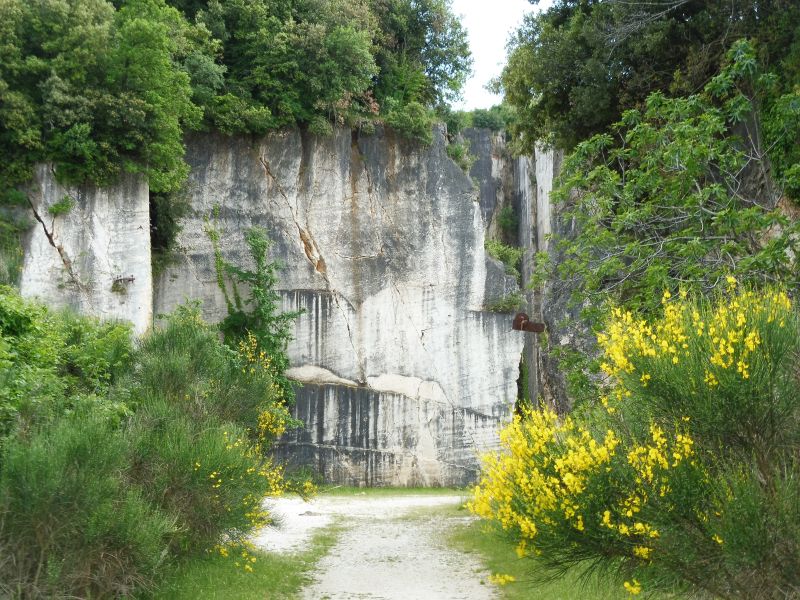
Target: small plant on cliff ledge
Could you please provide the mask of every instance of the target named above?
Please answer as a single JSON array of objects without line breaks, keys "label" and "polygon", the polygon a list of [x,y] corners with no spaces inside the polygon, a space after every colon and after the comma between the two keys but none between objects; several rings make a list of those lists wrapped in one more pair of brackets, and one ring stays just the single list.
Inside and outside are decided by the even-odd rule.
[{"label": "small plant on cliff ledge", "polygon": [[504,263],[506,274],[516,277],[518,280],[520,277],[520,267],[524,249],[504,244],[498,240],[487,239],[485,243],[485,248],[489,255],[498,260]]},{"label": "small plant on cliff ledge", "polygon": [[62,199],[48,207],[48,213],[54,217],[66,215],[70,212],[75,205],[75,201],[69,196],[65,195]]},{"label": "small plant on cliff ledge", "polygon": [[461,142],[452,142],[448,144],[446,149],[448,155],[465,173],[469,173],[472,166],[476,159],[477,158],[470,153],[470,144],[468,139]]},{"label": "small plant on cliff ledge", "polygon": [[486,305],[486,310],[490,312],[505,313],[510,313],[518,310],[523,306],[524,299],[521,293],[517,292],[513,292]]},{"label": "small plant on cliff ledge", "polygon": [[[245,232],[245,240],[255,265],[253,271],[234,265],[224,259],[219,248],[219,232],[208,224],[206,231],[213,245],[218,284],[224,295],[229,313],[220,325],[228,343],[234,346],[244,340],[254,339],[259,352],[263,352],[268,357],[274,383],[282,400],[290,404],[294,398],[294,390],[285,373],[289,365],[286,349],[291,337],[291,324],[303,311],[279,312],[280,295],[276,290],[278,263],[269,260],[268,255],[272,242],[262,228],[254,227]],[[242,300],[237,284],[245,284],[250,291],[250,298]],[[232,293],[227,293],[229,283]]]}]

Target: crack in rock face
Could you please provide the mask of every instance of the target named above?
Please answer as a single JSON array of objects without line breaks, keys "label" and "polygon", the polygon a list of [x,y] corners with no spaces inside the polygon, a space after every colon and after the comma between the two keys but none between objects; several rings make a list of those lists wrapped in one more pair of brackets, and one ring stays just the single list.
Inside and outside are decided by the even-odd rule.
[{"label": "crack in rock face", "polygon": [[309,261],[313,264],[316,271],[321,274],[325,275],[327,271],[324,259],[322,258],[314,240],[306,230],[300,228],[299,231],[301,240],[303,244],[306,255]]}]

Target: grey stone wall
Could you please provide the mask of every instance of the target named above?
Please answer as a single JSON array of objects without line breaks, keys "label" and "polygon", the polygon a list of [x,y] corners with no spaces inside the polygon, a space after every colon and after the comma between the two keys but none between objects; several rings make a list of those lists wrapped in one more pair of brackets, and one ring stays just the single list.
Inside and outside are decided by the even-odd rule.
[{"label": "grey stone wall", "polygon": [[320,138],[295,130],[277,133],[256,141],[207,135],[189,140],[187,159],[191,166],[191,212],[180,236],[181,257],[155,284],[155,313],[168,312],[187,298],[202,299],[206,318],[221,319],[227,310],[217,284],[211,244],[204,230],[211,221],[220,233],[220,247],[226,259],[238,264],[250,264],[242,236],[253,225],[264,227],[275,241],[274,256],[284,264],[279,281],[285,310],[303,309],[288,350],[293,367],[289,375],[306,384],[300,391],[295,409],[307,427],[284,437],[278,449],[283,456],[318,467],[329,481],[373,485],[462,485],[475,477],[478,453],[497,445],[496,427],[511,416],[523,338],[510,330],[511,316],[483,311],[487,303],[518,287],[484,251],[485,220],[473,181],[446,155],[443,131],[437,131],[432,146],[422,149],[381,130],[367,137],[340,128],[332,137]]},{"label": "grey stone wall", "polygon": [[[498,209],[522,200],[513,185],[516,163],[508,154],[502,137],[485,130],[465,131],[478,158],[469,176],[447,157],[443,130],[436,130],[432,146],[421,149],[380,128],[368,137],[340,128],[331,137],[318,137],[296,130],[278,132],[261,139],[200,134],[187,140],[191,212],[182,224],[177,259],[153,283],[151,274],[147,183],[130,175],[109,189],[59,186],[48,166],[40,166],[30,187],[32,227],[25,240],[21,291],[56,306],[69,306],[87,314],[130,320],[139,334],[151,326],[154,314],[166,313],[188,300],[200,300],[205,317],[216,322],[226,315],[224,296],[218,285],[208,228],[218,231],[222,255],[232,263],[251,267],[243,235],[254,224],[265,228],[275,243],[272,256],[282,264],[279,284],[283,310],[304,310],[296,322],[288,350],[292,366],[288,374],[302,384],[294,411],[307,425],[283,437],[276,453],[293,463],[314,466],[330,481],[358,485],[465,485],[476,478],[479,452],[498,446],[497,427],[510,419],[517,393],[518,366],[525,336],[510,330],[511,315],[486,312],[486,305],[520,288],[484,250],[485,236],[495,228]],[[67,195],[76,203],[69,213],[54,217],[46,210]]]}]

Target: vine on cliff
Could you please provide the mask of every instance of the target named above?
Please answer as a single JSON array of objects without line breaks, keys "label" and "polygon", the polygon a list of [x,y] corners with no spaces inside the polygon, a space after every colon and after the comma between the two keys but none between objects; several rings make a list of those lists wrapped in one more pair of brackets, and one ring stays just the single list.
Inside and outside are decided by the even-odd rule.
[{"label": "vine on cliff", "polygon": [[[219,324],[228,344],[235,346],[245,340],[256,345],[254,350],[265,356],[276,388],[278,399],[289,405],[294,401],[294,386],[284,374],[289,365],[289,359],[286,351],[288,343],[292,338],[291,328],[294,321],[304,311],[279,312],[280,294],[276,291],[278,263],[269,260],[269,252],[272,242],[262,228],[254,227],[245,232],[245,240],[255,267],[253,271],[233,264],[223,258],[219,244],[219,231],[208,222],[205,229],[212,244],[217,283],[225,299],[228,316]],[[249,291],[250,297],[244,300],[239,291],[239,285],[245,286]]]}]

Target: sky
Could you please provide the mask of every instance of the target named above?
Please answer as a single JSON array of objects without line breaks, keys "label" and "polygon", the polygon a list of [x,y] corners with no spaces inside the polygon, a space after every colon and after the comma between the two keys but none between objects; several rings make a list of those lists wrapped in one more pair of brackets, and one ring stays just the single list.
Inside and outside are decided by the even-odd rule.
[{"label": "sky", "polygon": [[452,0],[453,13],[462,17],[462,24],[467,29],[473,58],[473,75],[467,82],[463,91],[463,100],[454,104],[455,108],[466,110],[478,108],[488,108],[501,102],[502,98],[487,91],[483,88],[490,80],[500,74],[506,58],[506,44],[510,35],[522,21],[524,14],[549,7],[553,0],[542,0],[538,6],[531,5],[527,0]]}]

